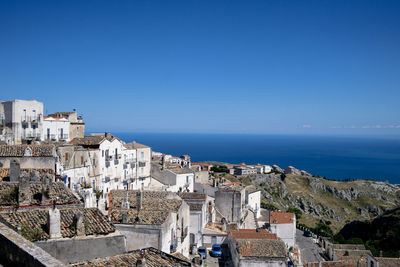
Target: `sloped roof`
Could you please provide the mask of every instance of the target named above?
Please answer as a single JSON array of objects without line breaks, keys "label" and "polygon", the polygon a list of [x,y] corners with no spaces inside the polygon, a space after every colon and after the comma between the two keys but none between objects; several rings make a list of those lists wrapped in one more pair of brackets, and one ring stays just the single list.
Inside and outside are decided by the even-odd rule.
[{"label": "sloped roof", "polygon": [[270,239],[277,240],[278,238],[276,234],[270,232],[265,229],[260,229],[262,230],[258,231],[255,229],[240,229],[236,230],[230,231],[230,234],[236,239]]},{"label": "sloped roof", "polygon": [[123,145],[127,148],[132,149],[149,148],[150,148],[150,147],[136,142],[135,141],[130,143],[125,144]]},{"label": "sloped roof", "polygon": [[293,223],[292,219],[295,217],[294,213],[282,212],[275,211],[271,211],[270,214],[270,223],[273,224],[282,224]]},{"label": "sloped roof", "polygon": [[284,242],[282,240],[264,239],[239,239],[237,242],[241,257],[254,257],[277,258],[286,258],[287,252]]},{"label": "sloped roof", "polygon": [[[41,176],[45,174],[50,174],[54,176],[55,172],[54,173],[54,169],[48,168],[21,168],[20,171],[21,173],[25,172],[30,176],[32,176],[36,171],[38,175]],[[0,167],[0,181],[2,181],[4,177],[9,177],[9,168],[4,168]]]},{"label": "sloped roof", "polygon": [[177,255],[176,256],[166,253],[154,248],[145,248],[140,250],[136,250],[123,254],[95,259],[83,262],[73,264],[72,266],[79,267],[77,266],[88,267],[95,267],[99,266],[103,267],[110,266],[122,266],[127,267],[136,266],[138,259],[144,259],[148,267],[166,267],[171,266],[178,267],[187,266],[191,266],[190,261],[185,260]]},{"label": "sloped roof", "polygon": [[[55,199],[57,205],[73,204],[80,204],[80,200],[76,198],[74,194],[69,190],[65,186],[62,182],[57,182],[52,184],[52,189],[48,192],[49,194],[48,198],[50,203]],[[17,201],[18,195],[18,190],[19,182],[0,182],[0,207],[14,207],[18,205]],[[35,195],[40,194],[42,191],[43,184],[40,182],[30,182],[31,197],[32,196],[30,205],[39,205],[41,204],[39,199],[35,198]]]},{"label": "sloped roof", "polygon": [[35,145],[37,144],[33,145],[0,145],[0,157],[23,157],[25,154],[25,152],[29,147],[32,152],[32,157],[54,157],[55,153],[55,146],[51,144],[43,144]]},{"label": "sloped roof", "polygon": [[[142,191],[142,207],[138,213],[137,193],[140,191],[134,190],[112,190],[110,198],[110,213],[113,223],[122,223],[122,215],[124,212],[128,212],[128,223],[135,224],[150,224],[159,225],[165,222],[171,212],[178,212],[183,202],[179,197],[172,198],[172,192],[148,191]],[[126,196],[128,193],[128,199],[130,206],[130,210],[122,209],[122,203],[126,201]],[[138,216],[140,220],[137,219]]]},{"label": "sloped roof", "polygon": [[[107,221],[106,217],[96,208],[64,208],[59,208],[61,217],[61,233],[64,238],[72,237],[76,235],[76,230],[73,224],[74,215],[79,211],[80,211],[84,214],[85,230],[86,235],[94,235],[103,234],[103,235],[111,233],[115,231],[115,227]],[[45,229],[48,222],[48,218],[47,213],[50,208],[38,208],[34,209],[19,209],[15,211],[0,212],[0,218],[11,225],[15,230],[19,227],[23,228],[22,235],[24,236],[30,232],[37,230],[41,232],[41,236],[39,240],[45,240],[49,239],[49,235]]]},{"label": "sloped roof", "polygon": [[181,198],[187,200],[206,200],[206,194],[194,192],[184,192],[180,194],[180,196]]}]

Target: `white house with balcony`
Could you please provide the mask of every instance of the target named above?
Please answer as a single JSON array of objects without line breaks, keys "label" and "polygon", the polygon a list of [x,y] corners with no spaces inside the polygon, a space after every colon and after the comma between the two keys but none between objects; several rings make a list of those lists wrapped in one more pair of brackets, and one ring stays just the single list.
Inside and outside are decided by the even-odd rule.
[{"label": "white house with balcony", "polygon": [[43,117],[43,126],[41,136],[41,140],[48,141],[69,141],[70,122],[66,119],[61,117]]},{"label": "white house with balcony", "polygon": [[8,144],[21,144],[22,140],[27,139],[40,139],[41,135],[42,126],[43,118],[43,103],[35,100],[14,100],[12,101],[5,101],[1,102],[2,118],[3,116],[1,135],[1,139]]},{"label": "white house with balcony", "polygon": [[148,188],[151,180],[150,172],[151,168],[151,157],[152,153],[150,147],[136,142],[130,142],[132,143],[123,144],[122,155],[123,163],[123,167],[122,174],[124,186],[126,189],[135,190],[143,188]]}]

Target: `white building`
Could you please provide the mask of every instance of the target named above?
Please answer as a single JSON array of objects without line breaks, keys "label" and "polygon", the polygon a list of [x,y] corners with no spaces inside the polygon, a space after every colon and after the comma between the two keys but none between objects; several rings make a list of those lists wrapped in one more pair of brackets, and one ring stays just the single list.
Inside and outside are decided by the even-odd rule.
[{"label": "white building", "polygon": [[270,228],[271,232],[277,234],[278,237],[283,240],[287,247],[288,248],[293,248],[296,243],[296,218],[294,213],[283,212],[279,212],[271,211],[270,214]]},{"label": "white building", "polygon": [[203,231],[208,221],[207,202],[207,195],[205,194],[189,192],[180,193],[180,197],[189,205],[190,209],[190,245],[202,246],[202,237]]},{"label": "white building", "polygon": [[230,231],[227,240],[228,246],[230,250],[233,266],[238,267],[276,267],[287,266],[288,251],[285,247],[285,244],[273,234],[264,229],[260,230],[252,229],[242,229],[238,230]]},{"label": "white building", "polygon": [[123,145],[122,153],[123,167],[123,179],[125,187],[131,190],[135,190],[143,188],[148,188],[151,180],[151,157],[152,153],[150,147],[136,142],[132,142]]},{"label": "white building", "polygon": [[66,119],[62,117],[44,117],[43,119],[43,123],[41,135],[41,140],[46,141],[69,141],[70,122]]},{"label": "white building", "polygon": [[255,213],[257,218],[259,218],[261,215],[260,203],[261,201],[261,191],[255,187],[253,186],[249,186],[247,187],[246,188],[246,203],[251,210]]},{"label": "white building", "polygon": [[152,164],[151,172],[152,180],[150,186],[155,189],[160,190],[164,190],[172,192],[194,192],[194,172],[188,168],[183,167],[167,168],[163,168],[157,164]]},{"label": "white building", "polygon": [[146,247],[153,247],[168,253],[179,252],[188,258],[189,254],[189,235],[190,215],[189,206],[180,197],[173,193],[167,192],[145,191],[121,190],[113,190],[111,193],[109,215],[111,221],[115,226],[126,238],[126,245],[128,250],[140,249]]},{"label": "white building", "polygon": [[35,100],[15,100],[11,101],[7,101],[1,102],[1,107],[0,112],[2,112],[1,116],[3,119],[3,126],[1,132],[1,140],[6,142],[8,144],[21,144],[23,139],[40,139],[43,119],[43,103],[39,102]]}]

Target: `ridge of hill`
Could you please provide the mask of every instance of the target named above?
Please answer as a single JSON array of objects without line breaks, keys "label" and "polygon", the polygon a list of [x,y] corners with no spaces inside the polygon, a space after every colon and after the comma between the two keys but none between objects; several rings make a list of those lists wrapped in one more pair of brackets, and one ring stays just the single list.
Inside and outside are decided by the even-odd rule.
[{"label": "ridge of hill", "polygon": [[256,186],[261,190],[264,206],[281,210],[286,210],[289,208],[296,208],[302,211],[302,215],[298,222],[304,224],[310,227],[315,227],[318,223],[322,221],[330,226],[334,232],[338,232],[345,224],[355,220],[369,220],[375,217],[383,214],[387,211],[400,207],[400,186],[382,182],[366,180],[342,181],[334,181],[308,175],[287,174],[277,173],[263,174],[252,175],[240,178],[231,177],[227,174],[227,179],[240,181],[246,185],[252,184]]}]

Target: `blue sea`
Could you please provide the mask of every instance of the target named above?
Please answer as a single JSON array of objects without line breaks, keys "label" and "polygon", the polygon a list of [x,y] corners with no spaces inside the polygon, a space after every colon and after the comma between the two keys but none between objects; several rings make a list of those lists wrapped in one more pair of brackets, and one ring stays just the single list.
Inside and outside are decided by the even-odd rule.
[{"label": "blue sea", "polygon": [[276,164],[283,168],[290,165],[317,175],[331,179],[372,179],[400,184],[400,138],[350,137],[277,135],[235,134],[205,134],[163,133],[112,133],[126,142],[136,141],[151,146],[153,150],[177,156],[187,154],[191,156],[192,161],[217,161],[230,163],[263,164]]}]

